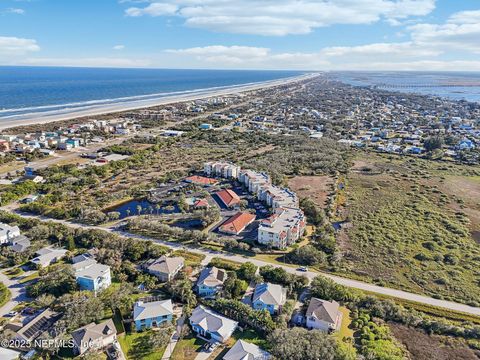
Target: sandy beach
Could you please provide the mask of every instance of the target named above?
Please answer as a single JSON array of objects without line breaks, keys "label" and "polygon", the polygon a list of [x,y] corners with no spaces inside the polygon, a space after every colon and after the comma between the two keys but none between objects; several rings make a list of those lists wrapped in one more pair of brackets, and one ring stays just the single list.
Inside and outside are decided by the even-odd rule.
[{"label": "sandy beach", "polygon": [[299,76],[249,84],[232,86],[219,89],[206,89],[179,94],[144,100],[139,100],[125,101],[120,103],[85,106],[81,108],[56,110],[57,111],[31,113],[0,118],[0,130],[3,130],[14,127],[37,124],[43,124],[57,121],[61,121],[90,116],[94,116],[139,109],[174,103],[184,101],[189,101],[212,97],[268,88],[278,86],[311,78],[318,76],[317,72]]}]

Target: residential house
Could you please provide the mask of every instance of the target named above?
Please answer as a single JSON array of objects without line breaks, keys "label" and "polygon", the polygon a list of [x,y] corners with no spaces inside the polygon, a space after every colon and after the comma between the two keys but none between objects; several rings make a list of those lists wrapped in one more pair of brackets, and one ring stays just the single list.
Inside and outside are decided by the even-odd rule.
[{"label": "residential house", "polygon": [[254,344],[247,342],[243,340],[238,340],[227,353],[223,356],[222,360],[268,360],[271,358],[271,354]]},{"label": "residential house", "polygon": [[75,271],[75,277],[80,290],[86,290],[96,292],[103,290],[107,288],[111,285],[111,272],[109,266],[98,263],[93,259],[87,259],[76,263],[72,265]]},{"label": "residential house", "polygon": [[12,240],[16,237],[20,236],[20,230],[18,226],[12,226],[2,223],[0,223],[0,244],[4,244],[11,243]]},{"label": "residential house", "polygon": [[212,342],[224,343],[229,339],[238,326],[238,322],[234,321],[200,305],[193,310],[189,320],[194,332]]},{"label": "residential house", "polygon": [[252,298],[252,307],[256,310],[266,310],[273,314],[280,313],[282,308],[286,301],[287,297],[286,295],[287,291],[282,287],[280,285],[268,283],[262,283],[256,285]]},{"label": "residential house", "polygon": [[184,266],[184,259],[181,257],[171,257],[163,256],[157,259],[147,262],[143,267],[147,272],[157,277],[160,281],[165,282],[171,281],[178,273]]},{"label": "residential house", "polygon": [[312,297],[310,303],[306,312],[306,327],[310,329],[314,329],[321,330],[326,332],[339,329],[341,324],[342,318],[342,314],[339,310],[339,304],[335,301],[328,301]]},{"label": "residential house", "polygon": [[113,320],[111,319],[98,324],[91,323],[72,332],[72,336],[74,341],[74,348],[77,355],[81,355],[90,350],[94,351],[103,349],[117,341],[117,332]]},{"label": "residential house", "polygon": [[22,341],[31,342],[50,329],[60,318],[62,315],[47,308],[26,324],[16,333],[15,338]]},{"label": "residential house", "polygon": [[133,321],[138,332],[142,330],[160,326],[162,323],[169,322],[173,321],[173,305],[170,299],[166,300],[154,301],[149,301],[146,299],[137,301],[134,305],[133,314]]},{"label": "residential house", "polygon": [[202,270],[197,281],[196,286],[197,292],[199,296],[206,297],[214,297],[217,293],[221,291],[224,283],[227,278],[227,273],[225,270],[214,267],[207,267]]},{"label": "residential house", "polygon": [[31,244],[29,239],[25,236],[21,235],[14,238],[10,241],[11,246],[10,244],[9,248],[15,252],[19,253],[23,252],[30,247]]},{"label": "residential house", "polygon": [[256,219],[256,215],[246,212],[238,212],[227,220],[219,227],[219,231],[223,233],[234,235],[238,235],[250,224]]},{"label": "residential house", "polygon": [[64,257],[68,251],[61,248],[47,247],[39,250],[36,253],[37,256],[30,261],[34,264],[40,267],[46,267],[58,261]]}]

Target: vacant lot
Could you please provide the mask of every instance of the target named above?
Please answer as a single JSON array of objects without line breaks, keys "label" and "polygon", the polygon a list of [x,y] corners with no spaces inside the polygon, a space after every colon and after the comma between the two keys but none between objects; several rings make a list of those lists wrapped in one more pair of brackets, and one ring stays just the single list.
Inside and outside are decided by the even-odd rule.
[{"label": "vacant lot", "polygon": [[[475,200],[476,183],[480,169],[408,158],[371,155],[358,159],[347,180],[347,213],[353,227],[346,232],[339,243],[344,252],[347,271],[371,278],[380,283],[417,292],[478,305],[480,297],[480,247],[471,236],[474,217],[468,216],[475,213],[478,200]],[[463,185],[464,195],[454,189],[461,181],[470,187]]]},{"label": "vacant lot", "polygon": [[317,205],[321,207],[325,207],[327,198],[332,191],[332,187],[334,183],[333,179],[329,176],[297,176],[288,180],[288,187],[297,193],[299,199],[305,198],[309,198],[314,201]]},{"label": "vacant lot", "polygon": [[388,324],[394,335],[407,349],[410,353],[412,359],[419,360],[429,360],[433,359],[438,360],[474,360],[478,359],[473,350],[472,350],[459,341],[453,338],[449,338],[437,336],[432,336],[428,335],[423,332],[402,325],[394,324]]}]

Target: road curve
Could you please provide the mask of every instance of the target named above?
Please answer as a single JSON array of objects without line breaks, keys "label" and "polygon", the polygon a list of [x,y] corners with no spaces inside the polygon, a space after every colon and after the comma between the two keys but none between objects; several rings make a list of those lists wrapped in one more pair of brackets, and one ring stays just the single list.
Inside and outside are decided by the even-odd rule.
[{"label": "road curve", "polygon": [[269,265],[282,268],[288,272],[294,274],[307,276],[311,280],[318,275],[322,275],[341,285],[357,289],[419,303],[473,315],[480,316],[480,308],[445,300],[436,299],[423,295],[416,294],[404,291],[376,285],[356,280],[346,278],[322,272],[316,271],[299,272],[295,267],[275,264],[264,261],[224,252],[188,246],[187,247],[180,243],[164,241],[149,237],[130,233],[112,228],[97,226],[93,226],[70,222],[71,221],[53,219],[30,214],[16,212],[15,207],[7,206],[0,209],[1,210],[9,211],[28,218],[35,218],[44,221],[50,221],[64,224],[71,227],[89,229],[101,230],[117,234],[124,237],[128,237],[146,241],[151,241],[175,250],[186,248],[188,251],[206,256],[207,259],[217,257],[242,263],[250,262],[258,266],[264,266]]}]

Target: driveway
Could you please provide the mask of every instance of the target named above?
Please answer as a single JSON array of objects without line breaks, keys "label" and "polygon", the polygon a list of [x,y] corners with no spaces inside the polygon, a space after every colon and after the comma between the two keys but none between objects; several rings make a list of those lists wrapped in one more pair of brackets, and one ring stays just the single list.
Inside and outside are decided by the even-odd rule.
[{"label": "driveway", "polygon": [[0,317],[4,316],[14,309],[19,303],[24,302],[30,300],[26,294],[26,284],[18,283],[21,279],[33,273],[34,272],[27,272],[17,277],[9,279],[3,272],[9,269],[3,269],[0,272],[0,281],[9,289],[11,293],[11,297],[9,301],[4,305],[0,309]]}]

